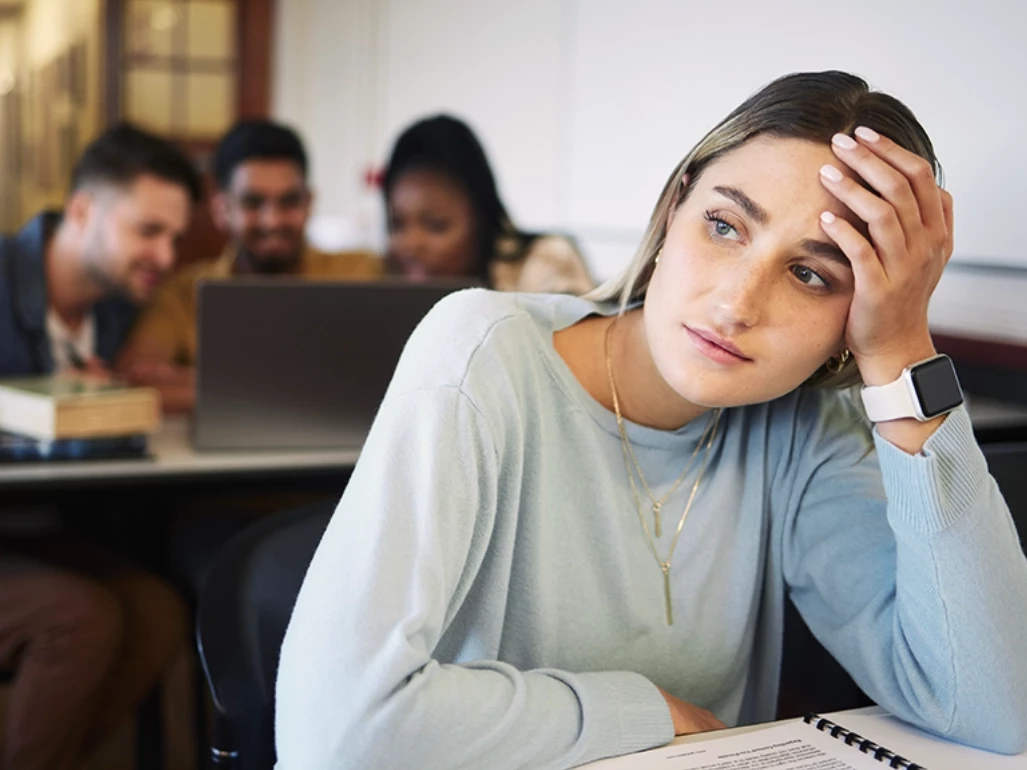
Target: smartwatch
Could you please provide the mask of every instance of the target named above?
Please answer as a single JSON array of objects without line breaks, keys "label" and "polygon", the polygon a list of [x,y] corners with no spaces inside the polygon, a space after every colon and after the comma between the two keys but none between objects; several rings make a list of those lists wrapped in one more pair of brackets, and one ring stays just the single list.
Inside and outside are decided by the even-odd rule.
[{"label": "smartwatch", "polygon": [[898,379],[885,385],[863,387],[861,391],[862,399],[867,416],[873,422],[882,422],[905,418],[914,418],[922,422],[927,421],[951,411],[963,403],[963,394],[952,361],[947,355],[942,354],[924,360],[905,368]]}]

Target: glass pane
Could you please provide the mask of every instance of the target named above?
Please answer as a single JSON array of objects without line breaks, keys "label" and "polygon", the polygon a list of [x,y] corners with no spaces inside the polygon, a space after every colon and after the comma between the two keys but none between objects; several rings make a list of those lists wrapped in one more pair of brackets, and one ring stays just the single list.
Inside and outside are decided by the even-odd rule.
[{"label": "glass pane", "polygon": [[184,15],[180,4],[171,0],[130,0],[127,7],[125,36],[126,52],[129,58],[166,58],[177,53],[176,38],[181,32]]},{"label": "glass pane", "polygon": [[235,4],[230,0],[208,0],[201,2],[189,2],[188,7],[188,57],[195,58],[233,59],[235,53],[235,35],[234,31],[235,13]]},{"label": "glass pane", "polygon": [[172,82],[173,75],[169,72],[137,71],[128,71],[125,75],[125,103],[124,114],[126,119],[152,131],[165,134],[171,130]]},{"label": "glass pane", "polygon": [[186,133],[193,138],[211,138],[221,135],[229,126],[235,117],[235,75],[223,74],[187,74],[187,120]]}]

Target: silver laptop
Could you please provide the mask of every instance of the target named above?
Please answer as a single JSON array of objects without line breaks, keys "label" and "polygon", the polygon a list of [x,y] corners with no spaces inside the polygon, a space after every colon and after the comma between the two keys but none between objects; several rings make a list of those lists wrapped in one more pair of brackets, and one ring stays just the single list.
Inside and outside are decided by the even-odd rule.
[{"label": "silver laptop", "polygon": [[329,282],[275,277],[202,282],[198,288],[198,348],[197,395],[193,440],[197,449],[301,449],[361,447],[365,439],[407,339],[420,320],[444,296],[470,284],[454,282]]}]

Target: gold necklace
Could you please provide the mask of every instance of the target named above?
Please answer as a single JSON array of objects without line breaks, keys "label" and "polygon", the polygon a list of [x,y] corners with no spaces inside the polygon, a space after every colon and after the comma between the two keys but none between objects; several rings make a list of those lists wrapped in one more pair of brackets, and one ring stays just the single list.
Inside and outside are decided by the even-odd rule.
[{"label": "gold necklace", "polygon": [[[686,519],[694,501],[709,460],[712,445],[718,426],[721,412],[719,408],[712,412],[692,454],[682,473],[666,495],[658,503],[654,499],[634,452],[625,428],[613,375],[610,341],[616,318],[609,326],[605,334],[604,349],[608,381],[615,412],[625,466],[640,522],[651,550],[663,575],[666,614],[668,625],[674,624],[670,591],[670,568],[673,555]],[[705,442],[704,458],[675,531],[666,558],[661,558],[655,540],[648,526],[632,468],[632,464],[654,505],[653,509],[655,520],[656,536],[660,536],[659,523],[659,509],[687,475]]]}]

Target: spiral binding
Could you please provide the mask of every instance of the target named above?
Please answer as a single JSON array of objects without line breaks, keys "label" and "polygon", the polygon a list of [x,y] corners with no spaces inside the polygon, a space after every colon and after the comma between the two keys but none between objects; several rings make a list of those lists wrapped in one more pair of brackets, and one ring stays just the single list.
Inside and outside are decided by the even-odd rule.
[{"label": "spiral binding", "polygon": [[832,738],[844,739],[846,745],[857,747],[863,753],[872,753],[875,760],[883,763],[888,762],[887,767],[905,770],[927,770],[927,768],[912,762],[882,746],[866,738],[814,713],[809,713],[803,718],[804,722],[813,726],[821,732],[829,732]]}]

